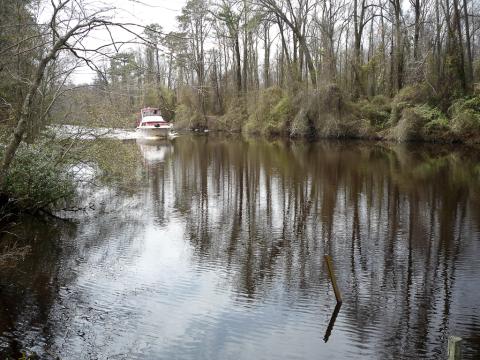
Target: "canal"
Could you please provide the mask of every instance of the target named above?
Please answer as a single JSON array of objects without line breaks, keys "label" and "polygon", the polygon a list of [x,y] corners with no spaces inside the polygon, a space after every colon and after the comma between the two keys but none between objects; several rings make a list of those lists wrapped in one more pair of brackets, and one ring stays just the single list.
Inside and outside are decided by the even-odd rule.
[{"label": "canal", "polygon": [[[92,161],[81,172],[85,177],[78,190],[79,208],[56,213],[67,220],[24,219],[7,231],[32,248],[17,266],[0,269],[0,358],[20,358],[22,351],[47,359],[299,359],[445,359],[448,335],[462,336],[465,359],[480,359],[480,154],[463,147],[433,145],[322,141],[317,143],[260,140],[210,135],[202,136],[183,135],[171,141],[99,140]],[[344,301],[338,309],[323,257],[330,254]]]}]

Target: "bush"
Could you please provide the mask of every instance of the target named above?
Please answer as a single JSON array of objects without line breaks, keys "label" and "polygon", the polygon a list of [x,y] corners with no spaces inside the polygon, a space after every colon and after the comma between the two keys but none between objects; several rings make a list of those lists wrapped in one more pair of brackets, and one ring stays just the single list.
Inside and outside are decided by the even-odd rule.
[{"label": "bush", "polygon": [[397,125],[392,130],[393,135],[396,140],[401,141],[428,140],[431,141],[444,141],[450,139],[450,125],[446,116],[437,108],[424,104],[407,108],[402,111],[401,117]]},{"label": "bush", "polygon": [[342,137],[341,123],[342,111],[345,107],[344,97],[339,87],[334,84],[330,84],[313,92],[300,94],[300,108],[303,109],[303,121],[306,123],[302,126],[299,126],[298,122],[301,119],[297,117],[296,122],[299,129],[303,127],[307,131],[306,135],[313,136],[318,135],[324,137]]},{"label": "bush", "polygon": [[356,138],[362,136],[369,137],[370,130],[367,121],[357,114],[351,104],[346,102],[344,94],[337,85],[331,84],[318,91],[314,99],[315,107],[315,114],[311,112],[318,135],[322,137],[333,137]]},{"label": "bush", "polygon": [[218,119],[218,128],[225,131],[232,132],[238,132],[242,130],[243,125],[245,121],[248,117],[247,109],[245,101],[243,97],[236,97],[231,100],[227,105],[227,110],[225,114]]},{"label": "bush", "polygon": [[371,126],[378,128],[383,128],[390,118],[391,106],[387,103],[382,101],[374,100],[375,98],[371,100],[373,101],[361,100],[353,106],[357,109],[359,116],[363,119],[368,120]]},{"label": "bush", "polygon": [[390,116],[388,121],[388,125],[392,127],[396,125],[397,125],[401,118],[403,110],[411,106],[408,103],[404,102],[393,102],[391,111]]},{"label": "bush", "polygon": [[471,110],[466,110],[455,115],[452,119],[452,129],[456,134],[468,137],[471,136],[479,135],[480,129],[480,121],[479,114]]},{"label": "bush", "polygon": [[61,201],[71,199],[75,193],[75,189],[73,176],[69,173],[66,165],[59,161],[60,157],[60,152],[44,143],[33,145],[21,145],[5,179],[4,194],[8,196],[9,202],[14,204],[19,208],[32,210],[55,205]]},{"label": "bush", "polygon": [[389,109],[391,109],[391,104],[390,106],[391,101],[392,100],[383,95],[376,95],[371,99],[371,103],[377,106],[381,107],[386,110]]},{"label": "bush", "polygon": [[348,137],[346,138],[369,137],[373,136],[368,122],[358,115],[358,106],[353,104],[347,103],[343,94],[337,85],[332,84],[310,93],[305,92],[299,94],[297,99],[299,110],[294,118],[291,130],[291,136],[316,136],[332,138]]},{"label": "bush", "polygon": [[450,122],[444,113],[439,109],[435,107],[431,107],[428,105],[417,106],[416,109],[417,113],[421,115],[427,121],[422,130],[423,139],[430,141],[451,141],[455,139],[452,136]]},{"label": "bush", "polygon": [[270,112],[269,121],[265,127],[265,133],[270,135],[283,133],[288,131],[295,115],[295,109],[292,102],[291,98],[287,95],[280,100]]},{"label": "bush", "polygon": [[423,126],[426,124],[426,120],[422,117],[412,108],[407,108],[402,111],[401,117],[397,124],[392,130],[392,134],[395,139],[402,142],[407,141],[417,140],[421,137],[419,135]]},{"label": "bush", "polygon": [[393,101],[394,104],[405,103],[412,105],[415,105],[429,103],[433,99],[433,95],[430,88],[426,84],[422,83],[420,84],[412,85],[402,88],[394,98]]},{"label": "bush", "polygon": [[467,137],[480,135],[480,96],[473,96],[475,97],[457,99],[449,109],[452,119],[452,130],[457,134]]},{"label": "bush", "polygon": [[293,137],[300,137],[312,135],[311,132],[311,126],[309,126],[309,122],[307,119],[307,110],[304,108],[300,108],[299,110],[294,117],[290,128],[290,136]]},{"label": "bush", "polygon": [[200,113],[194,111],[185,104],[181,104],[177,106],[175,113],[174,123],[175,129],[188,129],[196,127],[202,121]]},{"label": "bush", "polygon": [[291,122],[295,114],[295,110],[290,97],[279,88],[275,87],[272,87],[261,91],[255,104],[254,110],[250,115],[246,127],[247,132],[254,133],[259,133],[267,135],[275,135],[287,132]]},{"label": "bush", "polygon": [[394,98],[393,97],[391,112],[389,120],[389,126],[396,126],[399,122],[402,116],[403,111],[407,108],[412,107],[416,105],[421,105],[430,103],[432,101],[433,97],[431,90],[426,84],[415,84],[417,85],[412,85],[402,88]]}]

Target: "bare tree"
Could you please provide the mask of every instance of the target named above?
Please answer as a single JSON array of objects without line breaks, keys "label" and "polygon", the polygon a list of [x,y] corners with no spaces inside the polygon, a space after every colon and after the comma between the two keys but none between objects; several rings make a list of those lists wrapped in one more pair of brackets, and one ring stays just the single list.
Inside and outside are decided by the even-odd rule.
[{"label": "bare tree", "polygon": [[[135,37],[138,25],[114,23],[109,16],[111,8],[91,8],[81,1],[65,0],[51,0],[50,5],[51,15],[49,21],[41,26],[42,45],[44,50],[40,56],[28,81],[28,88],[22,99],[20,111],[16,117],[14,129],[3,154],[0,171],[0,184],[4,183],[5,177],[15,156],[17,150],[28,128],[28,122],[35,118],[32,114],[32,107],[35,99],[39,94],[39,89],[46,76],[59,58],[67,56],[71,56],[82,61],[93,70],[99,70],[94,61],[95,57],[101,55],[107,55],[106,48],[113,47],[116,51],[120,43],[115,41],[111,36],[111,41],[97,46],[88,46],[89,35],[94,31],[104,29],[111,35],[110,27],[118,27]],[[69,69],[64,73],[69,75]],[[37,122],[41,117],[36,117]]]}]

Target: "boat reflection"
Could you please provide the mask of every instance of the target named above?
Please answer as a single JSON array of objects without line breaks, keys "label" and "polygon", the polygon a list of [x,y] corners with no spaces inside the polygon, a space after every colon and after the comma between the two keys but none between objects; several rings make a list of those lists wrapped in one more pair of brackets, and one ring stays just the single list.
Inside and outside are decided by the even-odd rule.
[{"label": "boat reflection", "polygon": [[140,138],[136,140],[138,145],[146,163],[151,164],[164,163],[173,153],[173,144],[171,140],[162,139],[154,138],[149,139],[147,138]]}]

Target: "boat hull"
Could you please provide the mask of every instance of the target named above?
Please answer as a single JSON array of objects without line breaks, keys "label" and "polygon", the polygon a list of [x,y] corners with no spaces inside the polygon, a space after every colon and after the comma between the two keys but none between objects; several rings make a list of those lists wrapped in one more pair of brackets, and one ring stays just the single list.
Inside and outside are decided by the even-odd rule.
[{"label": "boat hull", "polygon": [[137,131],[140,136],[140,137],[147,138],[167,138],[172,128],[168,127],[137,127]]}]

